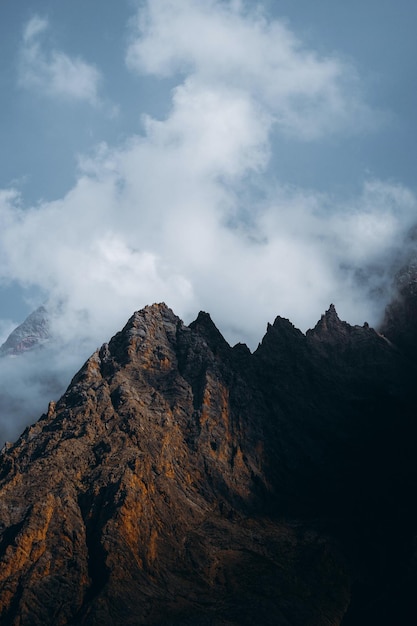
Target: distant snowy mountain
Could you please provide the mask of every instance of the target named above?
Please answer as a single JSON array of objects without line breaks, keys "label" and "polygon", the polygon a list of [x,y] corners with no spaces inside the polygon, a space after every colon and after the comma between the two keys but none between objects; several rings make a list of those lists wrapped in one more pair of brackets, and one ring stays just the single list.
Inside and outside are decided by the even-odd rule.
[{"label": "distant snowy mountain", "polygon": [[33,421],[34,417],[46,411],[50,401],[58,399],[64,392],[72,377],[95,347],[94,341],[77,335],[64,337],[55,330],[54,321],[59,317],[59,313],[41,305],[25,319],[8,337],[0,347],[0,450],[5,441],[14,441],[26,426]]},{"label": "distant snowy mountain", "polygon": [[33,312],[12,332],[4,343],[0,347],[0,356],[17,356],[35,348],[40,347],[49,341],[50,337],[50,321],[48,313],[44,306],[41,306]]}]

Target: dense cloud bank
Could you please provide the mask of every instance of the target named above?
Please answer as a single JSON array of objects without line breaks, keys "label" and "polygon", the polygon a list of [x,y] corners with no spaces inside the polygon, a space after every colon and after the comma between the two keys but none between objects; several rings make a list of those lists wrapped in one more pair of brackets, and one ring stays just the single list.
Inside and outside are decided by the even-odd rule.
[{"label": "dense cloud bank", "polygon": [[[54,373],[60,382],[86,357],[86,346],[94,348],[110,337],[134,310],[154,301],[165,301],[188,323],[200,309],[208,310],[230,342],[245,341],[255,348],[267,322],[280,313],[304,330],[312,326],[331,301],[335,303],[341,316],[353,323],[377,323],[386,302],[390,299],[393,274],[410,252],[409,232],[415,221],[417,202],[413,192],[398,183],[369,178],[355,196],[332,197],[316,190],[289,187],[271,167],[271,156],[283,153],[286,141],[316,142],[333,134],[342,138],[353,132],[373,132],[382,117],[366,103],[355,68],[335,55],[324,57],[304,45],[283,21],[268,21],[259,7],[252,9],[244,2],[150,0],[143,3],[131,25],[125,64],[134,73],[175,80],[168,116],[162,120],[144,116],[140,132],[116,146],[100,144],[94,154],[79,159],[78,181],[63,198],[28,207],[15,189],[4,190],[0,196],[0,279],[38,286],[47,296],[47,306],[55,312],[54,333],[64,345],[72,341],[71,357],[61,363],[58,353],[43,364],[41,354],[1,366],[6,381],[17,390],[1,413],[10,414],[22,398],[24,420],[31,421],[46,398],[40,381],[33,385],[31,367]],[[58,89],[59,59],[65,66],[62,55],[47,56],[40,44],[48,23],[38,17],[25,28],[24,42],[26,79],[50,94]],[[78,60],[84,85],[71,84],[71,94],[97,105],[98,71]]]}]

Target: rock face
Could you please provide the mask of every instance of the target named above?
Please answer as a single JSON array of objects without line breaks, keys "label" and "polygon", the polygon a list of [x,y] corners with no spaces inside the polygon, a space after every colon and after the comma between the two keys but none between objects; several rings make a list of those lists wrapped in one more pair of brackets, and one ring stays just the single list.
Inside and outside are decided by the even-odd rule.
[{"label": "rock face", "polygon": [[396,347],[368,326],[354,327],[340,321],[333,306],[306,336],[281,317],[276,319],[253,355],[244,344],[230,348],[205,312],[187,328],[163,303],[136,312],[122,331],[93,355],[74,378],[64,396],[0,456],[0,623],[6,625],[224,625],[333,626],[355,624],[415,624],[414,588],[417,581],[413,542],[417,524],[413,505],[416,476],[415,367]]},{"label": "rock face", "polygon": [[46,343],[50,337],[50,326],[48,313],[44,306],[41,306],[32,313],[12,332],[4,343],[0,347],[0,356],[16,356],[40,346]]}]

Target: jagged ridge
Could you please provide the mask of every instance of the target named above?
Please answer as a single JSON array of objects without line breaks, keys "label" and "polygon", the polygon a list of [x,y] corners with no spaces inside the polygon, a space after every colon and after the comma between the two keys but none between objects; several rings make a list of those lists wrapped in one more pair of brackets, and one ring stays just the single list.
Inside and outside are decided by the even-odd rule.
[{"label": "jagged ridge", "polygon": [[[352,327],[340,320],[332,306],[313,330],[304,335],[285,319],[277,318],[253,356],[245,346],[230,347],[205,312],[188,328],[162,303],[135,313],[121,332],[94,354],[75,377],[63,397],[1,457],[0,507],[2,526],[0,549],[0,612],[2,624],[117,624],[316,625],[363,623],[389,624],[392,614],[406,625],[413,605],[408,590],[412,552],[405,549],[417,525],[409,498],[415,480],[414,371],[407,359],[369,326]],[[386,589],[400,579],[402,587],[387,597]],[[396,542],[385,539],[394,533]]]}]

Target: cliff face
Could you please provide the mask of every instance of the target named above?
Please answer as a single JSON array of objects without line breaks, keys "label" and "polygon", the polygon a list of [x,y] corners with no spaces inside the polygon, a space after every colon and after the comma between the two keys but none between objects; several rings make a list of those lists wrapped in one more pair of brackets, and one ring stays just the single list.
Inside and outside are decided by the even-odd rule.
[{"label": "cliff face", "polygon": [[87,361],[61,399],[0,456],[0,623],[17,625],[78,624],[82,625],[157,624],[265,625],[412,624],[414,582],[412,542],[416,525],[412,495],[416,477],[414,367],[387,340],[368,327],[352,327],[339,320],[333,306],[306,336],[278,317],[253,355],[244,345],[230,347],[204,312],[188,328],[164,305],[154,305],[134,314],[124,329]]}]

